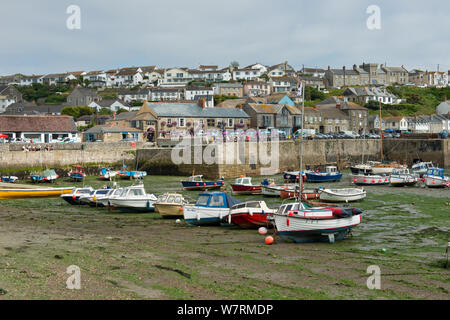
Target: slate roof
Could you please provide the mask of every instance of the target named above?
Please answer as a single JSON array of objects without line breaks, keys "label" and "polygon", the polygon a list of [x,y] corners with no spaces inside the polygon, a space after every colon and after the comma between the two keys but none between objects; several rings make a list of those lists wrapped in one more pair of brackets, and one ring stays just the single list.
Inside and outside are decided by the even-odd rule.
[{"label": "slate roof", "polygon": [[4,115],[0,115],[0,132],[70,132],[78,132],[72,117],[68,116],[22,116]]},{"label": "slate roof", "polygon": [[222,117],[227,118],[250,118],[244,111],[240,109],[224,108],[203,108],[196,104],[168,103],[148,103],[149,107],[160,117],[183,117],[206,118],[218,118]]},{"label": "slate roof", "polygon": [[280,112],[283,108],[287,108],[291,114],[297,115],[301,114],[300,110],[295,107],[290,106],[286,105],[272,104],[254,104],[248,103],[250,104],[246,104],[253,109],[256,113],[265,114],[276,114]]},{"label": "slate roof", "polygon": [[118,126],[104,125],[97,125],[85,131],[84,134],[90,134],[109,133],[113,133],[132,132],[141,132],[143,131],[135,128],[131,128],[127,127],[128,128],[123,128]]}]

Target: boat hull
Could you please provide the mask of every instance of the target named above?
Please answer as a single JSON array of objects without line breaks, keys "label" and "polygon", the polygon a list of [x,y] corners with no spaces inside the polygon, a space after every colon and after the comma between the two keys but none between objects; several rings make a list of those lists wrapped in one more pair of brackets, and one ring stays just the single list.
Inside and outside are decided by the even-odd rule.
[{"label": "boat hull", "polygon": [[263,186],[262,189],[262,195],[265,197],[280,197],[282,189],[282,188],[278,186],[274,187],[267,186]]},{"label": "boat hull", "polygon": [[183,188],[186,190],[193,191],[217,190],[218,190],[225,186],[224,182],[222,181],[208,182],[198,182],[186,181],[182,181]]},{"label": "boat hull", "polygon": [[184,219],[187,224],[199,226],[204,225],[220,225],[224,217],[229,214],[230,210],[229,208],[219,208],[196,206],[183,206],[183,213]]},{"label": "boat hull", "polygon": [[71,193],[73,188],[56,188],[54,189],[0,189],[0,199],[19,199],[26,198],[47,197],[57,197],[63,194],[67,194]]},{"label": "boat hull", "polygon": [[109,201],[111,206],[125,213],[138,213],[155,212],[155,205],[154,207],[155,200],[143,199],[113,199]]},{"label": "boat hull", "polygon": [[[310,200],[315,200],[319,199],[320,195],[318,192],[312,191],[304,191],[302,194],[302,199],[303,201]],[[286,190],[286,189],[280,191],[280,196],[284,201],[284,199],[297,198],[298,196],[298,192],[296,192],[293,190]]]},{"label": "boat hull", "polygon": [[332,182],[338,182],[340,181],[342,177],[342,173],[328,175],[324,175],[312,173],[306,173],[306,178],[308,182],[313,183]]},{"label": "boat hull", "polygon": [[320,193],[320,199],[321,201],[330,202],[352,202],[360,200],[365,198],[367,193],[363,190],[359,189],[357,189],[353,192],[349,192],[346,194],[342,193],[344,192],[339,193],[338,189],[337,191],[325,189],[321,192]]},{"label": "boat hull", "polygon": [[351,175],[350,178],[352,183],[358,186],[370,186],[383,185],[387,185],[391,182],[389,182],[389,178],[385,176],[379,176]]},{"label": "boat hull", "polygon": [[272,225],[268,223],[267,218],[268,214],[257,213],[253,213],[251,216],[249,213],[238,213],[236,214],[232,214],[231,217],[231,222],[236,225],[244,229],[257,229],[261,227],[267,227],[271,229]]},{"label": "boat hull", "polygon": [[427,186],[429,188],[444,188],[449,186],[449,181],[440,177],[432,177],[426,176],[424,177],[425,181],[425,186]]},{"label": "boat hull", "polygon": [[172,218],[183,217],[183,210],[181,205],[167,204],[155,204],[155,208],[158,213],[164,218]]},{"label": "boat hull", "polygon": [[257,186],[251,185],[252,186],[244,185],[231,185],[232,191],[233,194],[240,195],[252,195],[261,194],[262,192],[262,188],[261,186]]}]

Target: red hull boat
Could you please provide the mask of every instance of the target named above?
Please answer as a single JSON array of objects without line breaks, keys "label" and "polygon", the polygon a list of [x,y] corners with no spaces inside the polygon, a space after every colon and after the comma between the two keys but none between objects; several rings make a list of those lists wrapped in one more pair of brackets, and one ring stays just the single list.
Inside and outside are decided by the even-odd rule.
[{"label": "red hull boat", "polygon": [[[302,193],[302,199],[303,201],[308,200],[313,200],[318,199],[320,198],[320,194],[315,190],[304,190]],[[280,197],[283,199],[296,198],[298,197],[298,193],[291,189],[285,189],[280,191]]]},{"label": "red hull boat", "polygon": [[232,190],[233,194],[261,194],[262,192],[262,186],[260,185],[253,185],[251,181],[251,178],[246,177],[243,177],[236,179],[235,183],[231,185]]},{"label": "red hull boat", "polygon": [[264,201],[248,201],[250,202],[241,203],[236,205],[232,207],[229,214],[226,218],[228,222],[237,225],[242,228],[247,229],[256,229],[261,227],[265,227],[269,228],[273,226],[267,222],[267,217],[272,215],[277,210],[268,208]]}]

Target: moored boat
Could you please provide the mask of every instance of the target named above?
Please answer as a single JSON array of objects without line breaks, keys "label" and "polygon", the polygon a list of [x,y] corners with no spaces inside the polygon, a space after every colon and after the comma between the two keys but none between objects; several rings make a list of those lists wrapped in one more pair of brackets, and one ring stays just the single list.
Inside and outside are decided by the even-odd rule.
[{"label": "moored boat", "polygon": [[69,170],[68,176],[72,179],[76,181],[81,181],[85,178],[86,174],[84,172],[83,168],[79,165],[74,165],[70,171]]},{"label": "moored boat", "polygon": [[30,174],[30,178],[32,182],[48,182],[52,183],[56,181],[57,178],[59,178],[59,175],[56,174],[55,170],[51,169],[47,169],[49,170],[44,170],[41,174],[39,173],[34,173]]},{"label": "moored boat", "polygon": [[183,206],[183,211],[184,219],[187,224],[200,226],[203,225],[220,225],[223,218],[229,214],[231,208],[235,205],[240,203],[240,202],[224,192],[207,192],[199,194],[198,198],[195,204]]},{"label": "moored boat", "polygon": [[225,187],[225,183],[224,180],[212,181],[204,181],[202,175],[196,175],[189,177],[188,181],[181,181],[182,185],[185,191],[186,190],[195,191],[195,190],[200,191],[211,190],[220,189]]},{"label": "moored boat", "polygon": [[450,178],[444,175],[444,169],[438,168],[430,168],[432,169],[428,169],[426,173],[423,177],[425,185],[426,186],[430,188],[440,188],[449,187],[450,185]]},{"label": "moored boat", "polygon": [[[283,199],[298,198],[298,186],[283,186],[282,188],[281,186],[280,197]],[[319,199],[320,195],[317,188],[315,189],[304,189],[302,193],[302,200],[314,200]]]},{"label": "moored boat", "polygon": [[153,212],[156,210],[154,205],[157,199],[155,195],[146,193],[144,185],[140,183],[140,185],[131,186],[124,189],[120,195],[109,200],[111,206],[125,213],[138,213]]},{"label": "moored boat", "polygon": [[414,163],[411,168],[411,170],[414,174],[418,174],[421,177],[426,174],[428,169],[432,169],[437,168],[432,162],[426,162],[420,161],[415,163]]},{"label": "moored boat", "polygon": [[358,186],[372,186],[383,185],[387,185],[390,183],[389,180],[389,176],[383,175],[370,175],[358,174],[356,175],[350,175],[350,179],[352,183]]},{"label": "moored boat", "polygon": [[261,194],[262,190],[262,186],[260,185],[253,185],[252,183],[252,179],[249,177],[243,177],[236,179],[234,184],[231,185],[232,191],[232,193],[237,195],[242,194]]},{"label": "moored boat", "polygon": [[237,204],[232,207],[228,215],[224,218],[229,224],[233,224],[237,225],[242,228],[247,229],[254,229],[258,228],[262,226],[267,227],[272,227],[268,220],[268,217],[273,215],[276,209],[270,209],[264,201],[250,201],[243,203]]},{"label": "moored boat", "polygon": [[412,174],[410,174],[409,169],[395,169],[391,174],[389,178],[389,179],[391,186],[397,187],[414,186],[417,182],[419,178],[418,175]]},{"label": "moored boat", "polygon": [[11,189],[0,189],[0,199],[22,199],[26,198],[45,197],[58,197],[58,196],[67,194],[72,193],[73,187],[62,187],[60,188],[29,188],[23,189],[19,188]]},{"label": "moored boat", "polygon": [[372,172],[374,175],[391,174],[394,170],[399,169],[406,169],[407,167],[406,165],[398,164],[400,163],[394,161],[392,162],[384,162],[386,163],[378,162],[369,162],[371,161],[367,162],[370,164],[372,168]]},{"label": "moored boat", "polygon": [[366,190],[357,188],[352,188],[332,189],[327,188],[319,190],[320,196],[320,201],[331,202],[351,202],[360,200],[366,198]]},{"label": "moored boat", "polygon": [[4,176],[0,177],[0,182],[11,183],[15,183],[17,182],[19,178],[16,176]]},{"label": "moored boat", "polygon": [[183,217],[183,205],[187,204],[187,202],[181,194],[173,193],[165,193],[156,200],[155,207],[157,212],[164,218],[170,218]]},{"label": "moored boat", "polygon": [[95,207],[101,207],[105,206],[98,200],[100,200],[109,196],[109,195],[115,190],[108,187],[107,188],[103,188],[101,189],[95,190],[89,194],[84,195],[80,197],[79,202],[80,200],[80,203]]},{"label": "moored boat", "polygon": [[128,180],[137,179],[143,179],[146,175],[147,177],[147,172],[145,171],[131,171],[127,170],[127,166],[123,164],[123,168],[118,173],[121,179],[130,179]]},{"label": "moored boat", "polygon": [[324,172],[314,171],[316,172],[307,172],[306,174],[306,178],[308,182],[314,182],[312,183],[323,182],[339,182],[342,177],[342,173],[338,172],[336,166],[327,166]]},{"label": "moored boat", "polygon": [[98,177],[102,180],[111,180],[119,173],[111,168],[102,167],[100,171],[100,176]]},{"label": "moored boat", "polygon": [[269,179],[265,179],[262,183],[262,195],[265,197],[280,197],[281,193],[281,192],[283,189],[283,185],[276,185],[273,179],[267,180]]},{"label": "moored boat", "polygon": [[82,188],[75,188],[70,192],[63,194],[60,195],[61,198],[70,204],[75,205],[79,205],[83,204],[80,201],[80,197],[83,196],[91,194],[94,190],[92,187],[86,187]]}]

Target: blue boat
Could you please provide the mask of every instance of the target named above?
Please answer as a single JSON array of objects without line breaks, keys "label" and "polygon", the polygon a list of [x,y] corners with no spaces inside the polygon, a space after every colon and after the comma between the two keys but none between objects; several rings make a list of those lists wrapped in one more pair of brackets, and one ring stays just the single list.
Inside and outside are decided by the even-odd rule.
[{"label": "blue boat", "polygon": [[34,173],[30,174],[30,178],[32,181],[33,182],[53,182],[59,177],[53,169],[49,169],[51,170],[44,170],[42,174],[36,173]]},{"label": "blue boat", "polygon": [[18,177],[14,176],[2,176],[4,177],[0,177],[0,182],[11,183],[16,183],[18,179]]},{"label": "blue boat", "polygon": [[306,178],[308,182],[316,182],[320,183],[327,182],[338,182],[340,181],[342,177],[342,173],[338,172],[336,166],[327,166],[325,172],[306,172]]},{"label": "blue boat", "polygon": [[197,175],[195,176],[191,176],[188,181],[181,181],[184,190],[196,190],[200,191],[211,190],[219,189],[226,186],[224,180],[212,181],[203,181],[203,176],[201,175]]},{"label": "blue boat", "polygon": [[70,171],[69,170],[68,176],[72,179],[76,181],[82,181],[86,175],[83,171],[83,168],[79,165],[74,165]]},{"label": "blue boat", "polygon": [[220,226],[224,218],[229,214],[231,207],[242,202],[223,192],[207,192],[199,194],[197,201],[194,205],[184,205],[183,208],[184,219],[187,224],[199,226],[202,225],[215,225]]},{"label": "blue boat", "polygon": [[130,179],[128,180],[135,179],[141,179],[148,175],[146,171],[131,171],[127,170],[127,166],[125,165],[123,165],[123,167],[121,171],[119,171],[119,176],[123,179]]}]

